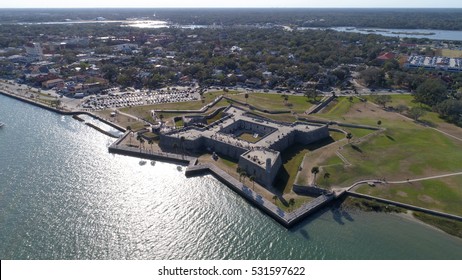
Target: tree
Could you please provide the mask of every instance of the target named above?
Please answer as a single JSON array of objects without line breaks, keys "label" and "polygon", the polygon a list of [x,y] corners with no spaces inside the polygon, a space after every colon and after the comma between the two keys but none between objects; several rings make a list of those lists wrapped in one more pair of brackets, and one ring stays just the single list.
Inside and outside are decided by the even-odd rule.
[{"label": "tree", "polygon": [[367,86],[378,86],[380,87],[384,85],[385,81],[385,76],[383,70],[380,69],[376,67],[370,67],[365,70],[360,72],[360,75],[364,82],[365,82]]},{"label": "tree", "polygon": [[384,107],[384,108],[386,107],[386,103],[388,103],[392,101],[392,99],[390,95],[379,95],[375,97],[375,99],[376,103]]},{"label": "tree", "polygon": [[138,134],[136,138],[140,143],[139,149],[140,147],[140,151],[141,153],[142,144],[145,142],[141,134]]},{"label": "tree", "polygon": [[350,133],[347,133],[346,138],[348,139],[348,143],[350,143],[350,142],[353,137],[352,133],[348,132]]},{"label": "tree", "polygon": [[153,139],[149,139],[148,141],[148,145],[149,143],[151,147],[151,152],[153,149],[153,143],[154,143]]},{"label": "tree", "polygon": [[247,105],[247,102],[249,95],[248,93],[245,93],[245,97],[246,103]]},{"label": "tree", "polygon": [[319,172],[320,171],[318,166],[314,166],[313,168],[312,166],[311,172],[314,176],[314,178],[313,183],[316,184],[316,176]]},{"label": "tree", "polygon": [[382,121],[380,120],[379,121],[378,119],[377,124],[379,127],[382,123]]},{"label": "tree", "polygon": [[247,175],[247,172],[244,170],[242,170],[240,174],[240,177],[243,177],[243,182],[245,182],[245,179]]},{"label": "tree", "polygon": [[438,79],[426,79],[422,84],[418,86],[416,92],[414,93],[414,97],[415,101],[431,106],[433,106],[447,99],[447,89],[445,83]]},{"label": "tree", "polygon": [[427,112],[422,108],[418,107],[413,107],[407,111],[410,117],[416,121]]},{"label": "tree", "polygon": [[249,179],[252,183],[253,187],[254,190],[254,187],[255,175],[251,175],[249,178]]},{"label": "tree", "polygon": [[272,197],[274,201],[275,205],[277,201],[277,199],[278,197],[276,195],[272,195],[274,196]]},{"label": "tree", "polygon": [[304,94],[307,98],[312,98],[316,103],[317,97],[317,93],[315,89],[314,88],[312,89],[307,90]]},{"label": "tree", "polygon": [[325,172],[323,176],[323,177],[326,182],[327,185],[328,178],[329,179],[331,174],[329,172]]},{"label": "tree", "polygon": [[442,118],[443,118],[450,122],[454,123],[460,126],[461,125],[462,115],[462,100],[457,100],[449,99],[440,103],[436,106],[436,110]]},{"label": "tree", "polygon": [[292,209],[295,204],[295,199],[294,198],[290,198],[289,203],[290,208]]},{"label": "tree", "polygon": [[127,126],[126,128],[128,132],[129,130],[129,134],[130,138],[129,139],[130,143],[129,143],[131,146],[132,133],[131,128],[132,130],[131,126]]}]

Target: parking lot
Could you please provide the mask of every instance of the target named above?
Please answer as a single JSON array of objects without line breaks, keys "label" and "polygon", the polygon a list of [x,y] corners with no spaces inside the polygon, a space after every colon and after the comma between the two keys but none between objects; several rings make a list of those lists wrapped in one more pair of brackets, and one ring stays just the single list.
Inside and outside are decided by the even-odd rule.
[{"label": "parking lot", "polygon": [[199,93],[193,89],[179,89],[150,91],[140,91],[120,92],[116,89],[109,90],[104,94],[102,94],[85,98],[81,105],[82,108],[94,110],[101,110],[111,108],[116,108],[157,104],[167,103],[182,102],[197,100],[199,99]]}]

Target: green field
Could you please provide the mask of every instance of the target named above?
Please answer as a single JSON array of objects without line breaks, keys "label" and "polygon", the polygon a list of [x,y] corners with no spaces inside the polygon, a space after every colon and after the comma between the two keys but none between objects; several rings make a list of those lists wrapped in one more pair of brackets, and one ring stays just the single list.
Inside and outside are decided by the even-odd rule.
[{"label": "green field", "polygon": [[[354,102],[349,102],[346,98],[340,99],[323,113],[319,115],[327,119],[336,119],[340,117],[342,121],[361,124],[376,125],[378,118],[383,123],[379,126],[386,129],[374,136],[363,139],[357,139],[367,134],[367,130],[359,129],[341,128],[352,133],[353,137],[351,144],[346,144],[339,152],[351,165],[344,164],[338,156],[334,155],[324,160],[320,165],[323,171],[331,173],[330,180],[331,185],[335,187],[346,187],[357,181],[364,179],[385,179],[389,181],[398,181],[462,171],[462,142],[452,138],[432,128],[432,124],[443,129],[448,133],[460,134],[460,128],[448,124],[439,118],[436,113],[428,112],[422,119],[427,126],[408,119],[396,113],[385,111],[376,106]],[[462,176],[457,176],[403,184],[387,184],[370,187],[366,185],[357,188],[358,192],[458,215],[462,215]],[[405,105],[409,107],[421,105],[413,103],[411,95],[394,95],[389,106]],[[322,179],[318,177],[318,182],[322,184]]]},{"label": "green field", "polygon": [[357,192],[394,200],[400,202],[453,214],[462,215],[462,209],[460,203],[462,200],[462,175],[453,177],[435,180],[429,180],[418,182],[413,182],[401,184],[396,184],[378,185],[375,187],[370,187],[366,185],[360,187],[356,190]]},{"label": "green field", "polygon": [[249,96],[246,101],[245,94],[241,94],[233,96],[232,95],[232,99],[249,104],[250,105],[263,109],[272,110],[290,110],[297,113],[302,113],[314,105],[313,100],[308,98],[304,96],[297,96],[287,95],[288,99],[289,100],[285,101],[283,95],[279,94],[252,93],[248,93]]}]

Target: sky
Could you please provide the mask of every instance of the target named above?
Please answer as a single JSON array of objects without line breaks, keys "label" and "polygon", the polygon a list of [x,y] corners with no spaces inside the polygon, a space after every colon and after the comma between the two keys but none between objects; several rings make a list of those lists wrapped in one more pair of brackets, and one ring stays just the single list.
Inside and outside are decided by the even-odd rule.
[{"label": "sky", "polygon": [[11,1],[5,0],[0,0],[0,8],[81,8],[112,7],[130,7],[134,8],[143,7],[151,8],[182,7],[266,7],[296,7],[319,8],[333,8],[337,7],[342,8],[419,8],[462,8],[462,0],[361,0],[230,0],[226,1],[208,0],[161,0],[163,1],[155,0],[86,0],[15,0]]}]

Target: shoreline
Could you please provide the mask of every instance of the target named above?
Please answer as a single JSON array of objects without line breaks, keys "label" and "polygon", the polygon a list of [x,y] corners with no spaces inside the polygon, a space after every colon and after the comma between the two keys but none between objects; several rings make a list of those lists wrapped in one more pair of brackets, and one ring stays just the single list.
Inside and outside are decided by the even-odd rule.
[{"label": "shoreline", "polygon": [[[106,120],[90,112],[84,111],[66,111],[57,109],[38,102],[34,100],[22,97],[18,95],[12,93],[8,93],[5,89],[1,89],[0,94],[29,104],[35,106],[39,107],[46,110],[51,111],[58,114],[64,115],[75,116],[83,114],[83,115],[87,115],[112,127],[122,132],[126,132],[126,129],[117,124],[114,123]],[[107,134],[106,133],[102,131],[99,132]],[[92,128],[94,128],[93,125]]]},{"label": "shoreline", "polygon": [[[198,173],[190,168],[200,169],[201,173],[206,172],[223,183],[237,193],[243,198],[286,228],[291,228],[312,214],[329,205],[338,198],[345,194],[342,192],[338,195],[322,195],[311,201],[302,205],[298,208],[291,212],[286,212],[277,206],[232,177],[218,167],[210,164],[200,165],[197,158],[187,157],[186,159],[182,156],[165,152],[161,153],[150,153],[143,152],[137,148],[123,147],[116,147],[128,134],[126,130],[118,125],[105,120],[89,112],[81,111],[65,111],[50,107],[32,100],[1,90],[0,94],[10,97],[58,114],[76,116],[74,115],[85,114],[95,118],[119,130],[124,132],[124,135],[108,147],[108,152],[135,157],[182,164],[188,163],[189,174]],[[95,129],[101,133],[100,129]]]},{"label": "shoreline", "polygon": [[[274,204],[267,201],[267,205],[261,202],[262,198],[258,193],[248,196],[247,191],[251,189],[238,182],[238,184],[229,180],[223,180],[223,176],[218,175],[219,171],[226,173],[218,167],[208,164],[200,165],[197,158],[185,160],[183,156],[175,154],[166,153],[154,155],[154,154],[143,153],[136,148],[131,148],[127,147],[130,151],[121,152],[117,145],[128,135],[126,129],[116,124],[106,120],[90,112],[80,111],[65,111],[54,108],[30,99],[29,99],[7,92],[3,89],[0,94],[41,108],[58,114],[76,116],[82,114],[90,116],[120,131],[125,133],[121,136],[107,149],[111,153],[122,154],[139,158],[143,158],[163,161],[177,164],[188,165],[187,169],[196,167],[202,173],[206,172],[229,187],[253,205],[285,227],[290,228],[302,221],[319,210],[344,197],[349,197],[354,198],[356,193],[346,192],[342,192],[328,197],[324,195],[318,197],[314,200],[304,204],[298,208],[291,212],[285,212]],[[412,219],[450,235],[453,235],[442,230],[435,226],[411,216]],[[91,127],[103,134],[110,136],[104,131],[93,125]],[[453,218],[451,214],[447,214],[446,218],[457,220],[462,217]],[[429,214],[435,217],[444,218],[440,215]],[[192,170],[191,173],[197,173],[197,170]],[[408,209],[404,207],[397,206],[401,209]],[[255,193],[251,191],[251,194]]]}]

